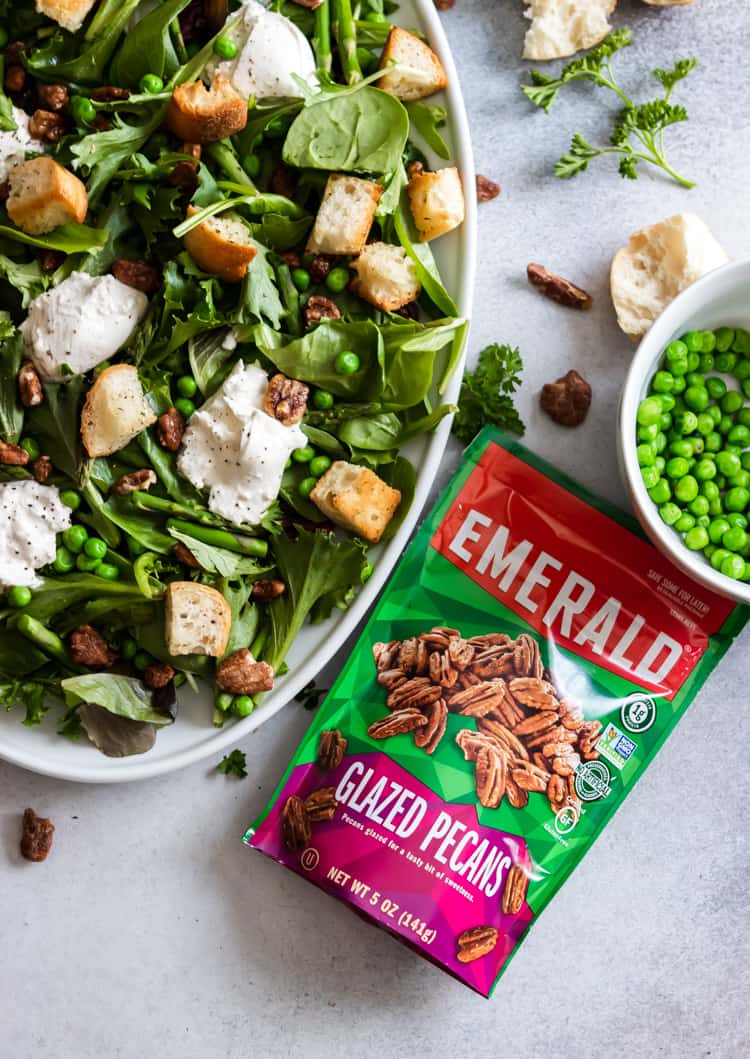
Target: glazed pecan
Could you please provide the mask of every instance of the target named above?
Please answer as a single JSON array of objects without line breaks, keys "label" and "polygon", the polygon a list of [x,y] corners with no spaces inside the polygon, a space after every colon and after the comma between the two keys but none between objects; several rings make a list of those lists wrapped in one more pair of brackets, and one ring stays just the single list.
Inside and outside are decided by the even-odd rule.
[{"label": "glazed pecan", "polygon": [[507,874],[503,890],[502,901],[502,910],[505,915],[517,915],[521,910],[525,901],[529,882],[526,872],[518,865],[514,865]]},{"label": "glazed pecan", "polygon": [[435,701],[441,697],[442,689],[436,686],[426,677],[416,677],[401,684],[390,692],[386,700],[386,706],[390,711],[407,708],[421,708]]},{"label": "glazed pecan", "polygon": [[556,713],[552,711],[540,711],[525,718],[513,727],[513,733],[517,736],[536,736],[541,734],[558,725],[558,717]]},{"label": "glazed pecan", "polygon": [[67,256],[64,252],[52,250],[43,250],[36,256],[41,269],[46,275],[55,272],[65,261]]},{"label": "glazed pecan", "polygon": [[100,86],[91,90],[91,99],[96,102],[110,102],[125,101],[130,98],[131,93],[128,88],[116,86]]},{"label": "glazed pecan", "polygon": [[551,760],[568,755],[573,753],[571,745],[567,742],[550,742],[542,745],[541,753],[547,758]]},{"label": "glazed pecan", "polygon": [[302,799],[296,796],[290,796],[283,807],[281,822],[283,840],[287,849],[294,851],[303,849],[309,844],[312,833],[311,824],[304,807]]},{"label": "glazed pecan", "polygon": [[428,720],[420,710],[412,708],[399,709],[371,724],[367,730],[369,737],[376,739],[386,739],[396,735],[412,732],[416,729],[427,724]]},{"label": "glazed pecan", "polygon": [[434,651],[429,656],[429,671],[430,679],[435,683],[446,689],[452,688],[455,685],[458,678],[458,671],[450,662],[447,652]]},{"label": "glazed pecan", "polygon": [[490,647],[475,656],[475,660],[472,664],[472,670],[476,675],[485,679],[512,674],[514,670],[514,648],[509,645],[502,644]]},{"label": "glazed pecan", "polygon": [[556,710],[557,700],[552,686],[539,678],[531,677],[520,677],[511,680],[508,686],[513,697],[524,706],[539,710]]},{"label": "glazed pecan", "polygon": [[450,640],[447,649],[448,657],[453,666],[460,672],[469,666],[473,660],[475,653],[475,648],[466,641],[459,637]]},{"label": "glazed pecan", "polygon": [[33,477],[38,482],[42,484],[47,482],[52,472],[52,461],[48,456],[42,455],[30,463],[29,467]]},{"label": "glazed pecan", "polygon": [[420,638],[431,648],[447,648],[451,640],[460,636],[460,632],[455,629],[444,627],[434,627],[426,633],[423,633]]},{"label": "glazed pecan", "polygon": [[338,807],[338,803],[335,797],[335,787],[325,787],[312,792],[304,799],[303,808],[309,820],[313,823],[323,822],[332,819]]},{"label": "glazed pecan", "polygon": [[324,319],[330,319],[337,320],[341,318],[341,314],[337,305],[329,298],[319,295],[312,295],[308,300],[303,309],[303,316],[307,327],[310,328]]},{"label": "glazed pecan", "polygon": [[319,768],[325,771],[332,771],[339,767],[343,759],[348,743],[338,729],[321,731],[319,738],[316,761]]},{"label": "glazed pecan", "polygon": [[62,110],[68,105],[69,99],[69,93],[67,87],[61,84],[47,84],[40,82],[37,87],[37,91],[40,102],[45,109],[49,111],[56,112]]},{"label": "glazed pecan", "polygon": [[497,808],[500,804],[505,793],[507,766],[507,760],[506,756],[487,744],[478,750],[475,765],[475,779],[477,796],[481,805],[487,808]]},{"label": "glazed pecan", "polygon": [[38,374],[31,361],[24,361],[19,369],[18,380],[19,393],[22,404],[26,407],[33,407],[42,403],[44,398],[43,388]]},{"label": "glazed pecan", "polygon": [[22,825],[22,835],[20,843],[20,851],[25,860],[35,862],[41,862],[45,860],[51,849],[55,827],[50,819],[37,816],[33,809],[27,808],[23,812]]},{"label": "glazed pecan", "polygon": [[414,160],[407,165],[407,175],[410,180],[416,177],[421,176],[424,172],[424,167],[423,163],[417,160]]},{"label": "glazed pecan", "polygon": [[572,751],[556,757],[552,762],[552,768],[555,773],[564,777],[574,776],[577,768],[581,761],[580,755]]},{"label": "glazed pecan", "polygon": [[111,488],[111,492],[118,496],[125,496],[137,491],[148,491],[152,485],[156,484],[157,480],[157,476],[152,469],[142,469],[127,473],[114,482]]},{"label": "glazed pecan", "polygon": [[372,647],[373,655],[377,670],[383,670],[388,669],[394,666],[399,653],[400,645],[398,641],[392,641],[389,643],[376,642]]},{"label": "glazed pecan", "polygon": [[503,646],[507,646],[513,643],[511,637],[504,633],[490,633],[471,637],[466,641],[473,646],[479,651],[484,650],[490,647]]},{"label": "glazed pecan", "polygon": [[498,938],[498,929],[488,926],[480,926],[464,931],[457,939],[457,950],[456,959],[462,963],[469,963],[481,958],[493,951],[497,944]]},{"label": "glazed pecan", "polygon": [[112,262],[111,271],[116,279],[127,286],[146,294],[153,294],[160,288],[162,280],[160,270],[143,262],[121,258]]},{"label": "glazed pecan", "polygon": [[7,65],[4,77],[4,87],[7,92],[12,95],[22,92],[26,84],[27,77],[25,67],[18,65]]},{"label": "glazed pecan", "polygon": [[168,664],[155,662],[146,667],[143,677],[143,682],[149,689],[158,689],[164,687],[173,680],[176,672],[174,668]]},{"label": "glazed pecan", "polygon": [[29,454],[22,448],[18,445],[11,443],[0,441],[0,464],[11,466],[24,466],[29,463]]},{"label": "glazed pecan", "polygon": [[515,701],[510,694],[506,692],[501,702],[489,712],[486,716],[499,721],[512,730],[524,719],[525,715],[522,710]]},{"label": "glazed pecan", "polygon": [[180,153],[188,155],[194,159],[196,163],[200,161],[202,156],[202,145],[198,143],[194,143],[184,142],[181,146]]},{"label": "glazed pecan", "polygon": [[396,668],[396,669],[380,671],[377,677],[377,683],[381,686],[386,688],[390,691],[406,683],[407,677],[403,670]]},{"label": "glazed pecan", "polygon": [[498,750],[505,751],[504,745],[494,740],[489,736],[481,732],[468,729],[461,729],[455,737],[455,741],[464,753],[464,760],[474,762],[480,749],[486,746],[491,745],[495,746]]},{"label": "glazed pecan", "polygon": [[53,111],[38,109],[31,116],[28,127],[31,136],[49,143],[57,143],[65,133],[67,125],[65,117]]},{"label": "glazed pecan", "polygon": [[482,175],[476,174],[476,197],[479,202],[485,202],[490,201],[496,198],[500,195],[501,191],[500,185],[486,177]]},{"label": "glazed pecan", "polygon": [[538,644],[532,637],[526,634],[521,634],[514,643],[514,666],[516,675],[520,677],[527,676],[542,678],[543,667]]},{"label": "glazed pecan", "polygon": [[305,414],[309,392],[309,387],[305,384],[279,373],[271,377],[263,402],[263,409],[270,416],[276,419],[286,426],[297,425]]},{"label": "glazed pecan", "polygon": [[420,749],[424,749],[426,754],[431,755],[436,750],[446,731],[448,711],[443,699],[439,699],[424,708],[423,712],[427,719],[427,724],[415,731],[414,736],[415,745]]},{"label": "glazed pecan", "polygon": [[335,263],[335,256],[320,254],[314,256],[310,264],[309,269],[311,277],[313,283],[318,284],[323,283],[333,267]]},{"label": "glazed pecan", "polygon": [[159,416],[157,423],[157,434],[160,444],[170,451],[176,452],[180,446],[185,428],[185,422],[180,412],[173,405],[167,412]]},{"label": "glazed pecan", "polygon": [[524,767],[511,769],[511,777],[514,782],[519,788],[528,792],[545,793],[550,776],[549,772],[545,771],[530,763],[524,763]]},{"label": "glazed pecan", "polygon": [[586,291],[567,280],[551,272],[542,265],[532,263],[527,266],[527,277],[530,283],[548,298],[564,306],[587,311],[592,305],[592,297]]},{"label": "glazed pecan", "polygon": [[540,396],[540,404],[543,410],[556,422],[563,426],[574,427],[581,424],[585,419],[591,404],[592,396],[592,387],[577,371],[571,370],[564,376],[557,379],[555,383],[548,383],[543,386]]},{"label": "glazed pecan", "polygon": [[94,668],[112,666],[117,656],[97,630],[92,625],[84,624],[71,631],[68,641],[68,648],[71,659],[76,664]]},{"label": "glazed pecan", "polygon": [[253,583],[251,596],[254,601],[267,602],[283,595],[286,589],[286,585],[284,581],[280,579],[259,579]]},{"label": "glazed pecan", "polygon": [[184,565],[192,569],[203,570],[202,564],[197,560],[193,554],[183,542],[176,542],[173,547],[172,553],[176,559]]},{"label": "glazed pecan", "polygon": [[527,750],[523,743],[510,731],[502,724],[494,720],[486,718],[478,718],[477,725],[479,731],[490,736],[506,747],[513,757],[528,759],[529,755]]},{"label": "glazed pecan", "polygon": [[567,729],[576,733],[581,728],[584,722],[583,712],[579,704],[566,700],[560,701],[559,711],[560,723]]},{"label": "glazed pecan", "polygon": [[196,191],[199,182],[198,175],[198,165],[194,162],[185,160],[181,160],[174,163],[167,179],[170,185],[190,195]]},{"label": "glazed pecan", "polygon": [[453,712],[457,712],[465,716],[480,717],[485,717],[502,703],[507,693],[507,688],[502,680],[493,680],[452,693],[448,700],[449,709]]},{"label": "glazed pecan", "polygon": [[511,774],[506,779],[506,796],[509,803],[512,807],[518,809],[523,808],[528,804],[529,794],[527,790],[520,787],[516,782]]},{"label": "glazed pecan", "polygon": [[567,786],[564,778],[555,772],[550,778],[547,788],[547,796],[553,811],[557,812],[565,803],[567,790]]},{"label": "glazed pecan", "polygon": [[429,653],[426,643],[420,638],[410,638],[402,641],[397,654],[397,666],[407,675],[421,675],[427,672],[429,665]]},{"label": "glazed pecan", "polygon": [[216,673],[216,683],[221,690],[234,694],[252,695],[272,690],[274,683],[274,669],[266,662],[256,661],[250,651],[246,648],[241,648],[231,654],[218,665]]},{"label": "glazed pecan", "polygon": [[555,743],[559,742],[563,744],[566,731],[563,727],[559,725],[538,734],[526,737],[526,745],[528,749],[537,749],[543,754],[545,744]]},{"label": "glazed pecan", "polygon": [[599,754],[595,747],[602,730],[601,721],[595,720],[590,722],[586,722],[580,729],[578,733],[578,747],[581,755],[584,760],[592,760],[598,758]]},{"label": "glazed pecan", "polygon": [[279,165],[274,169],[270,179],[270,191],[274,194],[280,195],[287,198],[292,198],[297,190],[298,181],[296,176],[293,171],[284,165]]},{"label": "glazed pecan", "polygon": [[298,252],[288,251],[280,255],[290,270],[302,267],[302,260]]}]

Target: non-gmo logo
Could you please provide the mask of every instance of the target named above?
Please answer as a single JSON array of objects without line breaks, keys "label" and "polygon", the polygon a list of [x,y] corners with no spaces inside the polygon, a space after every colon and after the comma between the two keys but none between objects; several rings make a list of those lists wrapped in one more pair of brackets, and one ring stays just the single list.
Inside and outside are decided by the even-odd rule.
[{"label": "non-gmo logo", "polygon": [[622,723],[625,729],[633,733],[641,733],[647,731],[653,724],[656,718],[656,705],[653,699],[647,696],[637,696],[623,703],[620,711]]},{"label": "non-gmo logo", "polygon": [[606,764],[600,760],[595,760],[579,764],[575,775],[575,790],[581,801],[589,802],[601,799],[607,796],[611,791],[610,782],[611,774]]}]

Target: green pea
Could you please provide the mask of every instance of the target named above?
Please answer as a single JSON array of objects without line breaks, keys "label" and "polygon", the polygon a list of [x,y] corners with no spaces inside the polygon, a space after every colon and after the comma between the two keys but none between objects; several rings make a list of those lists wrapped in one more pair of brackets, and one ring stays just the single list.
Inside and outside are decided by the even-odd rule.
[{"label": "green pea", "polygon": [[742,396],[737,390],[728,390],[720,400],[720,406],[723,413],[730,415],[737,413],[743,407],[744,403]]},{"label": "green pea", "polygon": [[742,390],[744,397],[750,399],[750,379],[745,379],[742,383]]},{"label": "green pea", "polygon": [[738,423],[732,428],[727,436],[727,440],[732,444],[738,445],[742,448],[747,448],[750,443],[750,428]]},{"label": "green pea", "polygon": [[709,544],[709,539],[707,530],[702,526],[697,525],[689,530],[685,536],[685,544],[691,551],[700,551]]},{"label": "green pea", "polygon": [[66,547],[75,553],[79,553],[83,548],[88,538],[88,532],[84,526],[77,524],[70,527],[63,532],[63,540]]},{"label": "green pea", "polygon": [[193,401],[186,397],[180,397],[175,402],[175,407],[180,414],[186,419],[190,418],[194,414],[196,407]]},{"label": "green pea", "polygon": [[238,46],[231,38],[222,35],[215,39],[213,45],[213,50],[217,56],[225,60],[232,60],[238,55]]},{"label": "green pea", "polygon": [[746,330],[739,328],[735,331],[731,347],[732,351],[735,353],[747,356],[750,352],[750,333]]},{"label": "green pea", "polygon": [[727,485],[731,488],[735,487],[750,488],[750,473],[746,470],[742,469],[735,474],[727,477]]},{"label": "green pea", "polygon": [[668,412],[663,412],[660,418],[660,427],[661,431],[667,431],[671,428],[673,421],[672,415]]},{"label": "green pea", "polygon": [[234,700],[234,695],[224,692],[216,694],[214,701],[215,707],[222,712],[226,712],[230,710]]},{"label": "green pea", "polygon": [[653,443],[643,443],[638,445],[636,451],[638,462],[640,467],[652,466],[656,458],[656,452]]},{"label": "green pea", "polygon": [[712,453],[720,451],[723,445],[723,437],[717,432],[713,430],[710,434],[706,435],[704,441],[705,451]]},{"label": "green pea", "polygon": [[704,438],[713,432],[714,423],[712,417],[706,412],[701,412],[697,417],[697,432],[705,437]]},{"label": "green pea", "polygon": [[700,489],[701,495],[703,495],[710,501],[718,499],[720,495],[720,490],[714,481],[709,480],[700,482]]},{"label": "green pea", "polygon": [[28,455],[31,461],[35,460],[40,456],[41,451],[36,440],[30,437],[21,438],[20,446]]},{"label": "green pea", "polygon": [[689,511],[697,518],[701,518],[704,516],[708,515],[710,506],[707,498],[702,495],[697,495],[694,500],[689,503]]},{"label": "green pea", "polygon": [[79,571],[84,572],[93,572],[101,564],[102,560],[101,558],[90,557],[81,552],[76,559],[76,566]]},{"label": "green pea", "polygon": [[743,512],[747,507],[750,500],[750,491],[743,487],[733,487],[727,491],[724,498],[725,509],[730,512]]},{"label": "green pea", "polygon": [[748,536],[745,530],[740,527],[730,527],[723,535],[721,540],[722,546],[733,552],[738,552],[746,546],[748,542]]},{"label": "green pea", "polygon": [[690,331],[683,335],[681,340],[688,352],[701,352],[702,346],[702,342],[701,333],[696,331]]},{"label": "green pea", "polygon": [[741,455],[741,463],[744,470],[750,470],[750,452],[745,451]]},{"label": "green pea", "polygon": [[659,481],[661,476],[657,467],[652,466],[650,467],[643,467],[641,471],[642,479],[647,490],[653,489]]},{"label": "green pea", "polygon": [[670,412],[676,407],[676,398],[670,393],[661,393],[660,396],[662,407],[664,412]]},{"label": "green pea", "polygon": [[695,524],[695,519],[689,512],[683,512],[674,524],[674,528],[677,532],[684,533],[693,528]]},{"label": "green pea", "polygon": [[714,553],[710,557],[710,561],[713,568],[717,570],[720,570],[722,563],[730,554],[725,548],[717,547]]},{"label": "green pea", "polygon": [[316,390],[313,396],[312,402],[314,407],[319,410],[328,410],[332,408],[334,404],[334,395],[328,391],[322,390]]},{"label": "green pea", "polygon": [[721,416],[717,426],[718,431],[723,435],[727,435],[734,425],[733,420],[731,415],[726,414]]},{"label": "green pea", "polygon": [[674,379],[672,373],[665,370],[658,370],[651,379],[651,391],[661,394],[666,393],[671,393],[673,387]]},{"label": "green pea", "polygon": [[703,554],[707,557],[706,558],[710,559],[711,555],[716,551],[716,546],[712,544],[708,544],[703,550]]},{"label": "green pea", "polygon": [[[339,354],[336,358],[334,364],[334,368],[337,374],[346,375],[355,375],[360,369],[360,357],[355,353],[350,351],[346,351]],[[661,406],[659,403],[659,410],[657,415],[650,425],[658,425],[658,419],[661,414]]]},{"label": "green pea", "polygon": [[653,487],[648,490],[650,497],[655,504],[660,505],[665,503],[671,499],[671,491],[669,483],[665,478],[661,477],[657,481]]},{"label": "green pea", "polygon": [[659,431],[656,436],[653,442],[654,447],[657,454],[662,453],[666,448],[668,443],[666,434],[663,431]]},{"label": "green pea", "polygon": [[146,651],[138,650],[133,659],[133,663],[135,668],[142,671],[152,664],[152,656]]},{"label": "green pea", "polygon": [[647,426],[642,426],[638,427],[637,434],[638,440],[642,442],[653,442],[659,433],[659,427],[658,422],[656,422]]},{"label": "green pea", "polygon": [[291,457],[294,462],[301,463],[309,463],[315,456],[315,450],[312,446],[308,445],[304,447],[293,451]]},{"label": "green pea", "polygon": [[704,354],[711,354],[716,348],[716,336],[713,331],[707,330],[701,332],[701,352]]},{"label": "green pea", "polygon": [[698,456],[703,453],[705,446],[704,437],[696,435],[692,438],[694,454]]},{"label": "green pea", "polygon": [[196,395],[198,388],[196,381],[192,376],[185,375],[178,378],[176,385],[179,395],[185,398],[191,398]]},{"label": "green pea", "polygon": [[663,408],[660,398],[651,396],[644,399],[639,404],[636,418],[639,425],[645,427],[658,424]]},{"label": "green pea", "polygon": [[717,475],[715,482],[718,488],[722,490],[726,488],[726,480],[725,476],[721,475]]},{"label": "green pea", "polygon": [[325,284],[329,291],[336,293],[340,293],[344,291],[348,284],[349,280],[349,272],[348,268],[338,267],[331,270],[325,280]]},{"label": "green pea", "polygon": [[32,596],[31,590],[26,586],[13,586],[8,592],[8,602],[11,607],[17,609],[21,609],[25,607],[31,602]]},{"label": "green pea", "polygon": [[118,567],[113,564],[103,562],[95,569],[96,576],[106,580],[113,581],[118,580],[120,573]]},{"label": "green pea", "polygon": [[373,11],[364,16],[364,21],[379,24],[387,23],[388,19],[382,12]]},{"label": "green pea", "polygon": [[685,457],[674,457],[667,461],[665,469],[667,476],[674,479],[678,479],[688,474],[690,467],[688,460]]},{"label": "green pea", "polygon": [[708,457],[704,457],[698,461],[693,469],[693,474],[701,483],[714,478],[718,472],[714,460]]},{"label": "green pea", "polygon": [[317,484],[317,479],[313,477],[307,477],[300,482],[298,486],[298,491],[303,498],[307,499],[315,488]]},{"label": "green pea", "polygon": [[748,527],[748,520],[745,515],[739,512],[730,512],[726,514],[726,518],[732,527],[739,527],[745,529]]},{"label": "green pea", "polygon": [[693,387],[705,388],[705,380],[702,374],[696,371],[686,373],[685,378],[688,388]]},{"label": "green pea", "polygon": [[700,360],[699,369],[701,373],[705,374],[714,370],[715,364],[713,352],[707,352],[705,353],[701,353]]},{"label": "green pea", "polygon": [[714,422],[715,426],[719,423],[722,418],[722,413],[720,408],[716,405],[713,405],[707,409],[707,413],[711,416]]},{"label": "green pea", "polygon": [[251,179],[257,179],[260,175],[262,166],[260,158],[257,155],[249,154],[245,156],[243,163],[243,167],[245,171]]},{"label": "green pea", "polygon": [[85,126],[89,125],[95,120],[97,112],[95,106],[89,98],[75,94],[70,101],[68,109],[76,125],[81,126]]},{"label": "green pea", "polygon": [[728,477],[737,473],[741,468],[741,459],[734,453],[723,450],[716,454],[716,465],[719,472]]},{"label": "green pea", "polygon": [[135,656],[138,650],[137,642],[133,638],[127,637],[122,643],[120,647],[120,653],[125,660],[132,660]]},{"label": "green pea", "polygon": [[715,369],[720,372],[725,373],[732,373],[736,367],[737,361],[737,355],[734,353],[726,352],[715,355]]},{"label": "green pea", "polygon": [[678,505],[672,502],[667,502],[659,507],[659,514],[663,521],[668,525],[673,526],[678,520],[682,513]]},{"label": "green pea", "polygon": [[723,517],[719,517],[712,520],[708,528],[709,538],[715,544],[721,543],[725,533],[731,529],[729,521]]},{"label": "green pea", "polygon": [[325,455],[315,456],[310,462],[309,467],[311,475],[317,478],[323,475],[331,466],[331,459]]},{"label": "green pea", "polygon": [[654,466],[659,472],[661,474],[664,472],[666,464],[665,458],[661,455],[657,455],[654,460]]},{"label": "green pea", "polygon": [[710,397],[714,400],[719,400],[727,393],[727,386],[722,378],[715,376],[705,379],[705,385]]},{"label": "green pea", "polygon": [[672,393],[678,396],[683,393],[687,385],[684,377],[684,373],[687,369],[686,363],[682,374],[675,374],[675,378]]},{"label": "green pea", "polygon": [[703,515],[696,518],[696,526],[703,528],[707,530],[710,524],[711,520],[711,516],[707,515]]},{"label": "green pea", "polygon": [[745,562],[740,555],[729,554],[723,561],[720,567],[720,571],[723,575],[731,578],[737,580],[741,579],[745,571]]},{"label": "green pea", "polygon": [[696,430],[697,424],[697,416],[691,411],[688,410],[677,413],[674,417],[674,426],[678,433],[684,435],[691,434]]},{"label": "green pea", "polygon": [[298,291],[303,292],[307,291],[311,283],[311,276],[309,271],[300,267],[298,268],[294,268],[291,273],[292,280]]},{"label": "green pea", "polygon": [[697,371],[700,363],[700,353],[696,351],[689,351],[687,359],[687,372],[689,373]]},{"label": "green pea", "polygon": [[750,378],[750,361],[745,359],[739,362],[735,368],[734,375],[738,381],[743,382],[749,378]]},{"label": "green pea", "polygon": [[155,74],[150,73],[143,76],[140,81],[139,86],[142,92],[146,94],[157,94],[162,92],[164,88],[164,83],[162,78]]},{"label": "green pea", "polygon": [[688,459],[693,456],[693,448],[692,441],[685,439],[677,439],[670,442],[668,448],[671,454]]},{"label": "green pea", "polygon": [[735,334],[734,330],[726,327],[721,327],[715,332],[716,342],[716,349],[720,352],[725,352],[729,350],[734,342]]},{"label": "green pea", "polygon": [[253,711],[255,707],[255,703],[251,696],[247,695],[237,695],[234,699],[231,709],[236,716],[243,717],[249,716]]},{"label": "green pea", "polygon": [[75,556],[68,548],[64,546],[57,547],[55,559],[52,565],[55,571],[61,574],[66,574],[75,568]]},{"label": "green pea", "polygon": [[678,480],[675,484],[674,488],[675,496],[684,503],[688,503],[694,500],[698,494],[698,483],[693,475],[688,474]]},{"label": "green pea", "polygon": [[107,543],[102,539],[93,537],[87,540],[84,546],[84,553],[89,557],[95,559],[103,559],[107,551]]}]

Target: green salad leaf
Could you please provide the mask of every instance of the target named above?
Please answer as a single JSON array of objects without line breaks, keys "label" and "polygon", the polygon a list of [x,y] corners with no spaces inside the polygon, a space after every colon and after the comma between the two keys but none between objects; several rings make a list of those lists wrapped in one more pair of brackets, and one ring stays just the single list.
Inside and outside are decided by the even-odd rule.
[{"label": "green salad leaf", "polygon": [[447,109],[441,106],[425,103],[421,101],[414,101],[405,104],[411,122],[415,130],[419,133],[430,148],[441,158],[450,159],[450,150],[439,130],[441,126],[445,125],[447,118]]},{"label": "green salad leaf", "polygon": [[154,708],[154,694],[138,679],[111,673],[98,672],[67,678],[60,681],[67,707],[77,706],[86,703],[97,705],[120,717],[135,721],[147,722],[156,726],[162,726],[172,723],[171,717]]},{"label": "green salad leaf", "polygon": [[170,31],[171,24],[188,5],[191,0],[166,0],[161,5],[144,15],[128,33],[110,65],[110,76],[114,83],[136,88],[144,75],[152,73],[166,80],[174,74],[180,65]]},{"label": "green salad leaf", "polygon": [[0,438],[6,442],[17,443],[21,435],[24,419],[24,411],[19,399],[17,378],[23,356],[24,344],[22,335],[11,325],[7,314],[0,314]]}]

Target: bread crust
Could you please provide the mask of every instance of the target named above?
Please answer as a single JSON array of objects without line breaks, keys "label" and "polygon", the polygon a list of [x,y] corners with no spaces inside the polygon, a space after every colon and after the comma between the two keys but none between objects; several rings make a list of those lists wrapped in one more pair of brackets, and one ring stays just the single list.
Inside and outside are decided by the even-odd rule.
[{"label": "bread crust", "polygon": [[[176,657],[188,654],[204,654],[219,658],[225,654],[228,644],[231,628],[231,607],[223,595],[213,588],[190,581],[185,582],[171,582],[167,587],[165,598],[165,629],[167,648],[170,654]],[[186,635],[186,630],[181,626],[182,619],[179,613],[182,606],[189,605],[196,612],[194,601],[196,596],[205,612],[193,614],[196,621],[202,619],[212,638],[210,643],[185,642],[181,637]]]},{"label": "bread crust", "polygon": [[7,212],[14,224],[24,232],[35,235],[44,234],[64,223],[83,223],[88,211],[88,199],[86,189],[81,180],[54,160],[44,155],[15,165],[9,175],[10,192],[7,202]]},{"label": "bread crust", "polygon": [[[245,276],[249,265],[257,254],[257,249],[250,241],[250,236],[248,231],[246,244],[231,240],[221,229],[221,215],[216,218],[210,218],[190,231],[184,237],[184,244],[189,254],[202,270],[230,283],[240,283]],[[194,216],[199,210],[192,206],[188,206],[188,217]]]},{"label": "bread crust", "polygon": [[[110,455],[122,448],[143,430],[156,421],[157,417],[148,404],[134,365],[115,364],[101,372],[88,392],[81,414],[80,430],[84,447],[91,458]],[[110,428],[117,423],[109,404],[113,384],[125,379],[125,386],[137,383],[143,403],[140,409],[133,407],[130,403],[135,396],[135,390],[127,405],[127,409],[132,418],[128,430],[117,434]]]},{"label": "bread crust", "polygon": [[413,34],[395,25],[390,32],[379,65],[379,69],[386,69],[393,64],[411,67],[413,71],[388,71],[377,81],[377,87],[405,101],[414,101],[429,97],[445,88],[448,84],[447,75],[436,53],[426,44]]},{"label": "bread crust", "polygon": [[187,143],[209,143],[219,141],[244,129],[247,122],[248,112],[247,102],[236,92],[227,79],[217,76],[209,90],[201,80],[177,86],[173,91],[166,117],[166,124],[173,133]]},{"label": "bread crust", "polygon": [[75,32],[80,28],[97,0],[36,0],[36,9],[38,13],[42,14],[56,22],[65,29],[71,32]]}]

